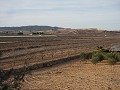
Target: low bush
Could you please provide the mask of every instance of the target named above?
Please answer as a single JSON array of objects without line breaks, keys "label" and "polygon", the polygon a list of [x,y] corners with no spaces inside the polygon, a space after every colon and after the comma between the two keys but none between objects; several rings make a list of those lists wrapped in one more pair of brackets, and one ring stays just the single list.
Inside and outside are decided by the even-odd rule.
[{"label": "low bush", "polygon": [[117,60],[113,58],[109,58],[108,61],[109,64],[111,65],[115,65],[117,62]]},{"label": "low bush", "polygon": [[116,61],[120,61],[120,53],[107,53],[106,56],[107,59],[112,58],[114,58]]},{"label": "low bush", "polygon": [[115,54],[113,53],[106,53],[106,59],[111,58],[115,58]]},{"label": "low bush", "polygon": [[82,60],[91,59],[92,57],[92,53],[90,52],[91,53],[86,53],[82,52],[80,55],[80,56]]},{"label": "low bush", "polygon": [[0,70],[0,90],[20,90],[21,88],[22,81],[24,80],[25,73],[24,72],[17,74],[15,74],[13,69],[11,69],[8,71]]},{"label": "low bush", "polygon": [[92,61],[93,64],[97,64],[99,62],[99,58],[94,56],[93,56],[91,61]]},{"label": "low bush", "polygon": [[95,64],[102,61],[103,59],[104,61],[104,55],[101,53],[95,53],[97,54],[93,54],[92,59],[92,63]]},{"label": "low bush", "polygon": [[104,50],[102,46],[97,46],[96,50],[99,52],[103,52]]},{"label": "low bush", "polygon": [[115,58],[119,63],[120,59],[120,53],[116,53],[115,56]]},{"label": "low bush", "polygon": [[108,50],[107,53],[105,48],[104,50],[102,46],[97,46],[97,47],[96,51],[95,51],[91,53],[84,53],[84,52],[80,54],[81,59],[87,61],[85,60],[92,59],[91,61],[93,64],[97,64],[97,63],[102,61],[103,60],[108,60],[108,63],[112,65],[113,65],[120,61],[120,53],[116,52],[112,53],[114,52],[109,52]]}]

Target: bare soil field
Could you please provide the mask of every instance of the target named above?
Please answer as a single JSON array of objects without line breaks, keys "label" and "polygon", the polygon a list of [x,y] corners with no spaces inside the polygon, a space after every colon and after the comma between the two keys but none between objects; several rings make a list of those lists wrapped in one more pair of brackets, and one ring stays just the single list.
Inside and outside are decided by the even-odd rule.
[{"label": "bare soil field", "polygon": [[50,68],[46,68],[41,70],[37,70],[37,71],[31,73],[31,75],[27,75],[25,78],[25,82],[23,82],[22,89],[23,90],[120,90],[120,65],[116,65],[112,66],[104,62],[105,63],[100,63],[96,65],[94,65],[90,62],[84,63],[79,61],[76,61],[72,62],[66,63],[62,65],[56,66]]},{"label": "bare soil field", "polygon": [[40,62],[48,60],[53,60],[53,59],[65,57],[78,54],[82,52],[88,52],[93,51],[96,47],[97,45],[102,46],[105,48],[110,48],[111,46],[120,44],[120,34],[108,34],[104,33],[100,34],[92,34],[86,33],[88,34],[79,34],[73,35],[75,34],[69,35],[62,35],[48,36],[50,37],[46,36],[40,37],[42,36],[25,37],[19,36],[21,37],[0,37],[0,42],[9,42],[7,43],[0,43],[0,50],[2,53],[2,57],[0,57],[0,68],[6,69],[13,68],[22,67],[26,65],[31,65],[31,64]]},{"label": "bare soil field", "polygon": [[[105,48],[109,48],[114,45],[119,45],[120,43],[120,33],[116,34],[109,33],[109,34],[105,33],[95,34],[96,33],[92,34],[87,33],[87,34],[83,33],[83,34],[64,35],[60,35],[45,37],[36,36],[34,37],[0,37],[0,50],[2,53],[2,57],[0,57],[0,68],[4,69],[17,68],[18,68],[35,64],[41,62],[51,60],[53,60],[57,58],[61,58],[79,54],[82,52],[90,52],[94,50],[95,50],[96,46],[102,46]],[[113,66],[109,65],[105,62],[100,63],[96,65],[91,64],[91,62],[84,63],[79,60],[77,61],[73,61],[59,65],[58,65],[51,67],[45,68],[31,72],[31,75],[26,75],[25,77],[25,81],[22,86],[22,90],[120,90],[120,65],[115,65]]]}]

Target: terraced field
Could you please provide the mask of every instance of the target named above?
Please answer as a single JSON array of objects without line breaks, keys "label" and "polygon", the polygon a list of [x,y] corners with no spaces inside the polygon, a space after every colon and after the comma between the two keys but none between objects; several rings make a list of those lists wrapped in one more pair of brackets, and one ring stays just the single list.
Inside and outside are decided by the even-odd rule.
[{"label": "terraced field", "polygon": [[6,69],[13,68],[22,67],[26,65],[24,64],[30,65],[34,63],[36,63],[49,60],[53,60],[53,59],[65,57],[78,54],[81,52],[85,51],[86,52],[94,50],[96,47],[96,46],[100,45],[106,48],[109,48],[114,45],[119,44],[120,44],[120,39],[119,34],[113,35],[112,34],[110,35],[105,36],[104,34],[95,34],[97,35],[87,34],[88,35],[84,34],[80,35],[79,34],[77,35],[61,35],[49,36],[40,37],[42,36],[24,37],[4,37],[0,37],[0,42],[9,42],[7,43],[0,43],[0,50],[2,53],[2,57],[0,57],[0,68]]},{"label": "terraced field", "polygon": [[[15,68],[13,69],[20,68],[26,66],[36,65],[36,64],[44,62],[51,61],[59,59],[66,57],[69,57],[73,55],[77,55],[81,53],[82,52],[90,52],[94,50],[95,50],[96,46],[102,46],[105,48],[109,48],[114,45],[120,45],[120,33],[116,34],[109,34],[105,33],[95,34],[83,33],[85,34],[61,35],[45,36],[21,37],[23,36],[17,37],[0,37],[0,50],[2,53],[2,57],[0,57],[0,68],[7,70],[5,69]],[[119,64],[112,66],[108,65],[106,62],[102,62],[96,65],[91,64],[91,62],[84,63],[79,60],[80,59],[72,61],[65,63],[64,63],[50,67],[42,68],[38,70],[31,72],[31,75],[26,74],[28,75],[25,76],[25,80],[22,85],[22,90],[120,90],[120,64]]]}]

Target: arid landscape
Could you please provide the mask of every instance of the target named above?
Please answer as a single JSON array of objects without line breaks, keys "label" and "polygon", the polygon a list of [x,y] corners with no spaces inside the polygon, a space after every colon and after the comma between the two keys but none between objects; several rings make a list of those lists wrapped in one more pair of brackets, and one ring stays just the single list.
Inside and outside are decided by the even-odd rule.
[{"label": "arid landscape", "polygon": [[120,0],[0,0],[0,90],[120,90]]},{"label": "arid landscape", "polygon": [[[35,35],[31,36],[9,36],[5,37],[1,36],[0,39],[0,51],[2,52],[2,56],[0,59],[1,66],[0,67],[5,69],[13,67],[13,68],[20,67],[24,66],[25,64],[30,65],[34,63],[41,62],[48,60],[53,60],[53,59],[65,57],[73,55],[79,54],[82,52],[90,52],[96,49],[97,46],[102,46],[105,48],[109,48],[114,45],[119,45],[120,41],[120,36],[119,38],[120,33],[115,33],[105,32],[93,30],[94,32],[90,31],[92,30],[87,30],[83,32],[85,33],[80,33],[82,32],[80,29],[78,34],[73,34],[75,33],[70,34],[64,34],[65,30],[60,32],[62,32],[62,34],[59,34],[57,31],[56,34],[47,36],[48,35],[37,36],[39,35],[33,36]],[[75,30],[70,30],[73,32],[75,32]],[[67,30],[68,33],[71,32]]]},{"label": "arid landscape", "polygon": [[[105,48],[106,49],[108,49],[115,45],[120,45],[120,32],[114,32],[98,30],[77,30],[73,29],[75,30],[59,30],[57,31],[51,30],[48,32],[53,34],[41,35],[24,35],[20,36],[20,35],[11,36],[11,35],[7,36],[1,35],[0,38],[0,50],[2,54],[0,58],[0,68],[4,70],[8,70],[12,68],[14,69],[18,69],[24,67],[30,67],[37,64],[42,63],[50,62],[53,61],[51,64],[56,60],[58,60],[64,58],[72,57],[78,55],[82,52],[92,52],[97,49],[96,48],[97,46],[101,46]],[[102,62],[95,65],[91,63],[90,59],[86,62],[82,62],[80,58],[79,58],[66,62],[58,63],[55,65],[47,65],[47,67],[42,66],[42,68],[32,70],[31,72],[24,77],[24,83],[23,81],[22,86],[21,90],[120,90],[120,64],[118,63],[115,65],[109,65],[106,60]]]},{"label": "arid landscape", "polygon": [[[100,63],[96,65],[91,64],[93,63],[88,62],[86,63],[80,62],[80,60],[72,62],[71,62],[56,66],[55,67],[47,68],[33,72],[31,75],[27,75],[25,78],[25,83],[24,81],[22,89],[25,90],[119,90],[120,88],[120,65],[111,66],[105,63]],[[112,68],[114,69],[112,72]]]}]

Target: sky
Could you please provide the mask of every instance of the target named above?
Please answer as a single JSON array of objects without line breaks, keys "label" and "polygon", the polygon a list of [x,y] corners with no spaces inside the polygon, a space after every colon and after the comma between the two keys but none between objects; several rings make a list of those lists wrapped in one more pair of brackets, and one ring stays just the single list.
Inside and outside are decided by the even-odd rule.
[{"label": "sky", "polygon": [[94,28],[112,30],[120,30],[120,0],[0,0],[0,27],[3,26],[15,26],[38,25],[42,25],[57,26],[67,28]]}]

